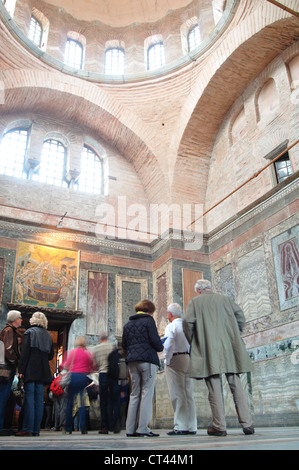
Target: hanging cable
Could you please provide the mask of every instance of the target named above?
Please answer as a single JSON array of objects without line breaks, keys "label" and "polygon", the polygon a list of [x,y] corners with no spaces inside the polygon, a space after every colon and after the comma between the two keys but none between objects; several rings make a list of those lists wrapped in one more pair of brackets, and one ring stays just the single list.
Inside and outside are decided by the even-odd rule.
[{"label": "hanging cable", "polygon": [[240,189],[250,182],[252,180],[258,176],[270,166],[274,163],[283,155],[290,150],[299,143],[299,138],[298,140],[286,149],[284,150],[276,157],[269,163],[264,167],[258,171],[243,183],[232,191],[202,214],[190,224],[187,228],[191,227],[193,225],[201,218],[211,211],[216,207],[235,193]]},{"label": "hanging cable", "polygon": [[293,15],[299,18],[299,12],[297,12],[291,9],[286,6],[275,0],[266,0],[270,3],[276,6]]}]

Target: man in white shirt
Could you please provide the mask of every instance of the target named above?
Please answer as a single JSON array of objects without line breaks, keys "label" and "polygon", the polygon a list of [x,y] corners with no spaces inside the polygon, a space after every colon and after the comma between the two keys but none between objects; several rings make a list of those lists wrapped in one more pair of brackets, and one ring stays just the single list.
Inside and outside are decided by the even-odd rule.
[{"label": "man in white shirt", "polygon": [[165,360],[165,374],[171,401],[174,412],[174,427],[172,431],[168,432],[168,435],[185,435],[196,434],[197,430],[197,424],[196,407],[193,395],[193,383],[188,373],[190,356],[189,355],[190,346],[184,334],[182,324],[183,323],[181,306],[175,303],[168,306],[168,319],[170,323],[165,330],[164,354]]}]

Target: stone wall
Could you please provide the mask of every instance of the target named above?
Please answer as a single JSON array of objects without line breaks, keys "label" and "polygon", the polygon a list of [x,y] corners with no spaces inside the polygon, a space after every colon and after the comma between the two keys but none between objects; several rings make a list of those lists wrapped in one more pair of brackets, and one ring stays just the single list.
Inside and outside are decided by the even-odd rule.
[{"label": "stone wall", "polygon": [[[212,276],[215,289],[235,299],[243,309],[246,317],[246,327],[242,335],[253,363],[253,370],[248,380],[250,401],[257,425],[283,425],[298,424],[299,417],[298,410],[298,363],[297,352],[299,341],[298,303],[299,299],[298,282],[298,258],[299,248],[298,225],[298,174],[292,181],[278,190],[236,221],[224,227],[223,230],[210,238],[210,253]],[[226,390],[226,398],[228,415],[234,414],[230,397]]]}]

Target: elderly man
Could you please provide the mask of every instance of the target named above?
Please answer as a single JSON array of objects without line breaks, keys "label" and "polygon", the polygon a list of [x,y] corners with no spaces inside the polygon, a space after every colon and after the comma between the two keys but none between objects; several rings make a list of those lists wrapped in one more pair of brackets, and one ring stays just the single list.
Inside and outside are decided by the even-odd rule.
[{"label": "elderly man", "polygon": [[16,310],[10,310],[7,315],[7,323],[0,333],[0,339],[3,343],[4,347],[5,364],[3,366],[6,370],[8,374],[8,378],[0,377],[0,435],[10,434],[10,431],[3,430],[4,422],[5,410],[7,402],[8,401],[12,384],[20,357],[21,335],[18,330],[20,328],[22,321],[21,313]]},{"label": "elderly man", "polygon": [[221,388],[220,374],[225,373],[234,401],[240,425],[242,426],[244,434],[253,434],[254,430],[247,400],[238,374],[249,372],[251,368],[251,362],[240,334],[245,322],[245,317],[240,307],[228,297],[212,292],[210,280],[199,280],[195,285],[195,291],[199,295],[189,302],[183,325],[184,332],[191,346],[191,354],[190,358],[191,364],[190,373],[192,377],[199,379],[204,378],[208,388],[213,421],[212,427],[207,430],[208,435],[217,436],[226,436],[226,423]]},{"label": "elderly man", "polygon": [[174,427],[172,431],[168,432],[168,435],[181,435],[196,434],[197,430],[197,423],[196,408],[193,395],[193,385],[192,380],[189,376],[188,372],[190,359],[189,354],[190,347],[183,331],[183,326],[182,311],[179,304],[175,303],[168,306],[168,319],[170,323],[166,328],[165,333],[164,351],[165,361],[165,376],[169,391],[170,398],[174,412]]}]

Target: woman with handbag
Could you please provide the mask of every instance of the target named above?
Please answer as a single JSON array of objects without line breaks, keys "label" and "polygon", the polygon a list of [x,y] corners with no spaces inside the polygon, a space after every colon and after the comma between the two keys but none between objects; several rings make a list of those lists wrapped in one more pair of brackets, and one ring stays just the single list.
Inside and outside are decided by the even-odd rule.
[{"label": "woman with handbag", "polygon": [[80,394],[81,405],[80,408],[80,429],[82,434],[87,434],[86,425],[86,416],[85,407],[83,401],[83,391],[92,381],[87,375],[95,370],[93,357],[86,347],[84,337],[80,337],[76,339],[75,348],[69,352],[66,362],[63,364],[63,368],[68,370],[69,381],[68,386],[68,398],[66,412],[66,423],[65,430],[66,434],[71,434],[73,429],[73,404],[75,395]]}]

